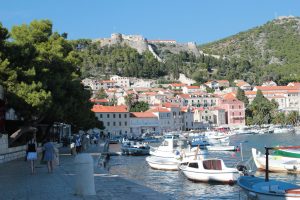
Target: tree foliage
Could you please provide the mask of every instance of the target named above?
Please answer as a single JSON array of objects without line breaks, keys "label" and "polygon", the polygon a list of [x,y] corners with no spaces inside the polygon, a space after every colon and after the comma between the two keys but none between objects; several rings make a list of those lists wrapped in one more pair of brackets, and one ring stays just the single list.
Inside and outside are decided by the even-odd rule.
[{"label": "tree foliage", "polygon": [[270,101],[266,98],[263,95],[261,90],[258,90],[256,96],[252,102],[249,106],[249,114],[247,120],[250,120],[246,123],[249,124],[256,124],[260,125],[263,124],[267,124],[271,123],[274,117],[276,109],[277,109],[278,105],[279,104]]},{"label": "tree foliage", "polygon": [[47,123],[51,125],[54,121],[60,121],[71,124],[75,130],[79,128],[88,128],[100,126],[91,110],[92,105],[88,100],[90,97],[90,93],[84,89],[80,82],[80,72],[77,67],[81,60],[78,57],[78,53],[74,51],[71,43],[58,33],[52,31],[52,22],[48,20],[35,20],[28,25],[24,24],[19,26],[14,26],[11,31],[10,38],[7,30],[0,25],[0,45],[3,45],[0,49],[0,84],[5,87],[7,94],[8,106],[14,108],[20,117],[29,124],[42,123]]},{"label": "tree foliage", "polygon": [[245,107],[248,107],[249,103],[249,101],[247,97],[246,95],[245,97],[245,93],[244,90],[243,90],[239,88],[238,87],[236,98],[241,101],[244,102]]},{"label": "tree foliage", "polygon": [[143,101],[138,101],[140,102],[135,102],[130,109],[130,112],[144,112],[149,109],[149,105],[148,103]]}]

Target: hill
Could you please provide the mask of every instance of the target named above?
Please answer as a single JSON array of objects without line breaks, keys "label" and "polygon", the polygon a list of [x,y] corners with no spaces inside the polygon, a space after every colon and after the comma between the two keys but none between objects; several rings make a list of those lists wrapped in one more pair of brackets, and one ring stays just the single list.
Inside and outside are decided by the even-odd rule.
[{"label": "hill", "polygon": [[198,47],[205,53],[221,55],[231,60],[246,60],[250,62],[253,68],[257,68],[261,73],[264,78],[262,79],[271,79],[279,82],[283,84],[288,81],[299,80],[300,68],[299,69],[300,59],[300,17],[287,16],[289,17],[280,17],[265,24],[237,34],[221,40],[203,45]]}]

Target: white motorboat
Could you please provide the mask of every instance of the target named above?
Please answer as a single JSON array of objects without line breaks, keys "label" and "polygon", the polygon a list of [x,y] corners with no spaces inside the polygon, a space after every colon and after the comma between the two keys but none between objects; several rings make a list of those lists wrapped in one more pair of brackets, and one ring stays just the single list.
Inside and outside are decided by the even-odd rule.
[{"label": "white motorboat", "polygon": [[150,150],[150,149],[149,145],[143,142],[136,141],[130,140],[124,140],[123,138],[121,149],[123,155],[148,155]]},{"label": "white motorboat", "polygon": [[187,178],[194,181],[207,182],[216,182],[229,183],[233,183],[236,181],[239,176],[239,171],[235,168],[227,168],[222,159],[199,159],[197,160],[191,160],[185,163],[184,162],[180,165],[180,169]]},{"label": "white motorboat", "polygon": [[166,170],[177,171],[178,169],[178,165],[180,162],[180,160],[175,158],[165,158],[153,156],[149,156],[145,158],[150,167],[154,169],[162,170]]},{"label": "white motorboat", "polygon": [[244,126],[246,127],[241,127],[241,128],[234,131],[236,135],[237,134],[252,134],[253,133],[250,127]]},{"label": "white motorboat", "polygon": [[[269,171],[274,172],[289,172],[300,173],[300,160],[299,158],[287,157],[275,155],[270,155],[268,156],[269,160]],[[259,170],[264,170],[266,169],[266,165],[265,160],[266,160],[266,156],[262,154],[254,148],[252,148],[252,154],[254,162],[256,166]]]},{"label": "white motorboat", "polygon": [[273,129],[273,133],[275,134],[290,133],[295,133],[295,128],[292,126],[285,126],[281,125],[283,126],[274,126]]},{"label": "white motorboat", "polygon": [[[150,146],[150,155],[153,156],[165,158],[173,158],[178,156],[185,157],[194,157],[197,149],[197,147],[192,148],[188,145],[188,141],[185,139],[179,139],[179,137],[172,135],[167,135],[159,147],[154,147]],[[208,153],[205,151],[200,151],[199,150],[198,155],[204,155]]]},{"label": "white motorboat", "polygon": [[218,145],[214,146],[206,146],[206,149],[209,151],[238,151],[239,149],[238,147],[234,146]]},{"label": "white motorboat", "polygon": [[[269,180],[269,150],[275,150],[279,148],[277,147],[265,147],[266,151],[265,162],[265,170],[265,179],[253,176],[242,176],[238,178],[237,182],[240,187],[244,190],[249,199],[264,200],[289,200],[300,199],[300,186],[286,182],[282,181],[273,180]],[[285,147],[287,149],[292,147]]]}]

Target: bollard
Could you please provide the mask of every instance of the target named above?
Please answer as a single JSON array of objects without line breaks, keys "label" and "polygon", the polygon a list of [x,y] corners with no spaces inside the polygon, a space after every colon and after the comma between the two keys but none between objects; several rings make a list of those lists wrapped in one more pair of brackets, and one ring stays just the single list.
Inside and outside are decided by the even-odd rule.
[{"label": "bollard", "polygon": [[92,156],[86,153],[80,153],[82,154],[78,154],[75,158],[76,177],[75,186],[75,194],[78,195],[96,195],[95,189],[94,178],[94,171],[93,160]]}]

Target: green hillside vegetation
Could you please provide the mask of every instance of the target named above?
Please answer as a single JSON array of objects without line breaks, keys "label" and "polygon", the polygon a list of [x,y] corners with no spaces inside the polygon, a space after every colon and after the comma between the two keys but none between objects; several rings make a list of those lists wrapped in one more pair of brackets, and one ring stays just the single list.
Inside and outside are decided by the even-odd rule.
[{"label": "green hillside vegetation", "polygon": [[[300,60],[300,18],[286,18],[282,19],[277,19],[269,22],[263,25],[224,39],[219,41],[203,45],[198,47],[206,53],[219,55],[227,57],[230,60],[242,60],[249,61],[250,65],[250,70],[256,73],[258,83],[267,80],[272,80],[277,82],[280,84],[285,84],[291,81],[300,81],[300,70],[299,66]],[[251,75],[245,72],[242,76]]]},{"label": "green hillside vegetation", "polygon": [[[114,45],[101,47],[97,42],[94,43],[90,40],[77,40],[72,42],[73,48],[79,53],[81,61],[81,66],[82,78],[89,77],[108,78],[109,75],[116,74],[121,76],[158,79],[158,78],[167,77],[168,79],[175,80],[179,78],[179,74],[182,73],[194,79],[200,83],[203,83],[210,79],[226,79],[233,80],[239,76],[239,70],[248,71],[249,66],[248,62],[234,60],[233,62],[229,60],[219,59],[209,56],[202,56],[197,57],[191,53],[182,51],[176,54],[170,52],[164,56],[165,62],[158,62],[151,53],[147,51],[140,55],[135,49],[125,45]],[[230,69],[231,74],[222,69]],[[250,83],[255,81],[255,78],[249,77],[253,79]]]}]

